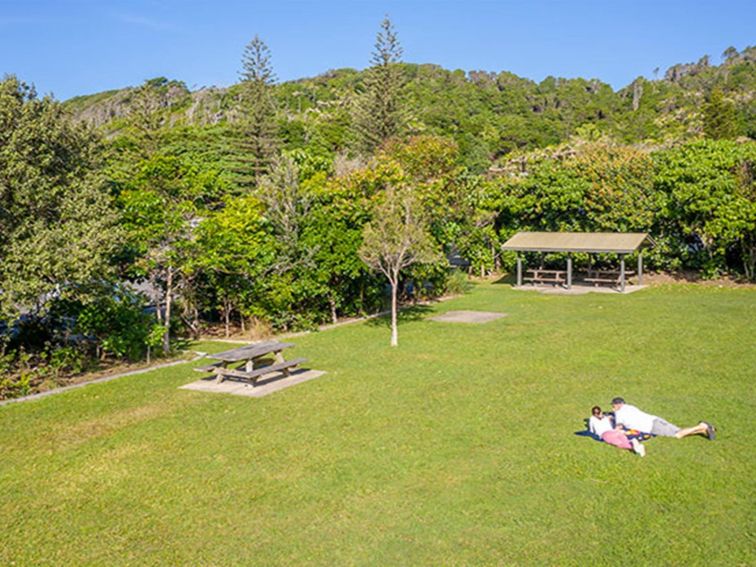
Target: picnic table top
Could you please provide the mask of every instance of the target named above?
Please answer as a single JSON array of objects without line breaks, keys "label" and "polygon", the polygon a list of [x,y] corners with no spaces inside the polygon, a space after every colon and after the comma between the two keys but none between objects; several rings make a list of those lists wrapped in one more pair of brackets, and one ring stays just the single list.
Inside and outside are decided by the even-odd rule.
[{"label": "picnic table top", "polygon": [[265,342],[246,346],[233,349],[210,355],[209,358],[220,360],[227,362],[235,362],[245,360],[251,360],[271,353],[276,352],[295,346],[293,343],[280,342],[276,341],[267,341]]}]

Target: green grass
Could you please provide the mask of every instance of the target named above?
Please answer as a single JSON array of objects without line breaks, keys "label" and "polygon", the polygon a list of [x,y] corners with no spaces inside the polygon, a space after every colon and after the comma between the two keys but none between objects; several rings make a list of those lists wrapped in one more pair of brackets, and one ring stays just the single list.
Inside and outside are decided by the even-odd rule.
[{"label": "green grass", "polygon": [[[482,285],[467,296],[435,306],[434,310],[481,309],[507,312],[508,317],[483,325],[444,324],[411,317],[400,326],[400,348],[390,349],[384,322],[351,325],[294,339],[297,354],[328,374],[265,398],[253,399],[178,390],[177,386],[198,378],[185,364],[0,409],[0,564],[5,565],[202,565],[381,564],[424,565],[514,564],[743,565],[756,563],[754,508],[754,397],[756,291],[682,285],[650,289],[631,295],[545,296],[514,291],[503,285]],[[683,427],[707,418],[719,426],[719,439],[713,443],[701,438],[651,440],[646,459],[576,435],[595,402],[604,405],[616,394]],[[229,345],[202,343],[200,350],[223,350]]]}]

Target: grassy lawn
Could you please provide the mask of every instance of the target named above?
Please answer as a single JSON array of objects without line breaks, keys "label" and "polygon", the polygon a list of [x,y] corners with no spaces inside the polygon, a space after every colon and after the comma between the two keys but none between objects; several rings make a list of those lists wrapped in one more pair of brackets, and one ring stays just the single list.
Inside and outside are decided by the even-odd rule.
[{"label": "grassy lawn", "polygon": [[[400,564],[404,565],[557,564],[753,565],[756,561],[754,377],[756,373],[756,291],[681,285],[649,289],[632,295],[543,296],[493,284],[479,286],[468,296],[438,305],[432,310],[476,309],[508,312],[508,317],[483,325],[457,325],[409,317],[401,324],[399,349],[388,347],[389,332],[382,321],[353,325],[295,339],[294,355],[310,358],[312,367],[328,371],[323,377],[257,400],[176,389],[199,376],[182,365],[0,409],[0,565],[179,565]],[[716,443],[702,438],[650,440],[646,459],[576,435],[594,403],[606,407],[615,395],[683,427],[707,418],[719,427]],[[198,350],[225,350],[230,345],[204,342]]]}]

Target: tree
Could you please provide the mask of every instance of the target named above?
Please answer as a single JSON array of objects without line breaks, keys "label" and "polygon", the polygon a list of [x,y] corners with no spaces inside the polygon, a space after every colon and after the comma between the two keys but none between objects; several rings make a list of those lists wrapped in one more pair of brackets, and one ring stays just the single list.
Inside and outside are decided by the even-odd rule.
[{"label": "tree", "polygon": [[386,15],[380,26],[371,60],[372,65],[366,72],[364,91],[358,101],[355,119],[355,127],[360,148],[366,153],[370,153],[385,141],[401,132],[404,120],[402,104],[400,97],[403,85],[402,72],[399,66],[402,50],[392,23]]},{"label": "tree", "polygon": [[272,92],[276,78],[272,67],[270,48],[256,35],[245,48],[242,60],[241,84],[242,90],[241,101],[243,114],[240,121],[238,130],[240,155],[238,167],[239,171],[239,183],[244,187],[259,183],[260,179],[268,170],[277,152],[279,143],[275,118],[276,108]]},{"label": "tree", "polygon": [[109,262],[120,234],[115,224],[116,215],[100,172],[100,146],[97,138],[89,128],[74,122],[60,104],[48,97],[38,99],[33,89],[11,76],[0,81],[0,318],[14,319],[25,309],[43,309],[54,299],[83,299],[91,294],[95,284],[110,277]]},{"label": "tree", "polygon": [[272,239],[266,231],[260,202],[256,197],[248,195],[228,200],[224,208],[212,214],[202,221],[197,229],[196,252],[187,268],[191,272],[204,272],[208,278],[224,322],[226,337],[229,333],[231,313],[236,309],[243,316],[245,311],[252,311],[254,304],[260,304],[258,297],[263,288],[261,283],[273,261],[274,247]]},{"label": "tree", "polygon": [[430,263],[438,258],[438,250],[427,230],[427,224],[421,213],[414,197],[407,190],[389,189],[383,201],[376,207],[373,220],[366,225],[363,234],[363,243],[360,249],[360,256],[367,265],[385,275],[391,287],[391,346],[398,346],[397,300],[399,281],[402,270],[418,263]]},{"label": "tree", "polygon": [[754,187],[754,171],[756,167],[756,143],[751,142],[742,144],[731,141],[704,141],[684,145],[658,154],[655,185],[658,190],[668,195],[667,220],[676,224],[683,236],[696,241],[703,256],[702,268],[711,276],[727,268],[727,252],[739,255],[746,275],[752,280],[756,275],[756,191]]},{"label": "tree", "polygon": [[734,104],[725,98],[721,90],[717,88],[713,90],[704,108],[704,132],[707,138],[718,140],[721,139],[731,139],[736,137],[738,133],[737,113]]},{"label": "tree", "polygon": [[157,314],[165,328],[163,347],[165,352],[169,352],[173,301],[183,279],[183,268],[194,252],[191,245],[195,228],[210,206],[216,203],[223,188],[223,179],[218,172],[191,154],[178,156],[161,152],[138,164],[138,168],[132,177],[122,182],[123,186],[117,200],[121,210],[121,224],[126,232],[124,255],[128,257],[127,271],[129,276],[140,279],[145,278],[156,288],[162,290],[162,297],[157,298],[158,307]]}]

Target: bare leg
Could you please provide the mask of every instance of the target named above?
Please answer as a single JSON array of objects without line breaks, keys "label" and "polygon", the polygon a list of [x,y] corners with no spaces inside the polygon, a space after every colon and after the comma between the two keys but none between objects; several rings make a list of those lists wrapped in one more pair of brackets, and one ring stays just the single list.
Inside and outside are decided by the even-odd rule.
[{"label": "bare leg", "polygon": [[708,435],[708,428],[705,423],[701,422],[697,426],[686,428],[680,429],[675,435],[676,438],[680,439],[687,436],[694,435]]}]

